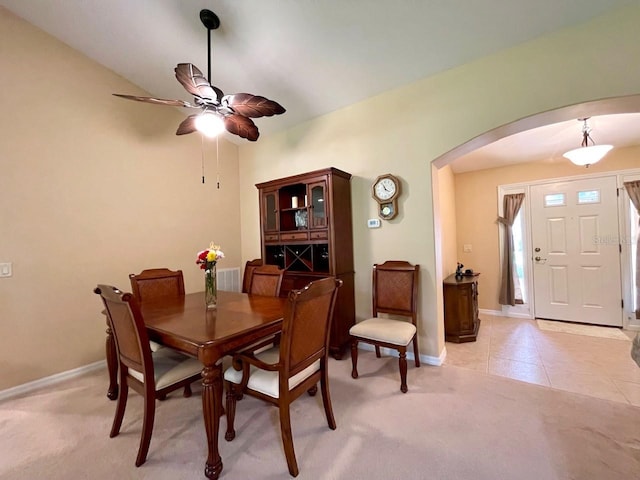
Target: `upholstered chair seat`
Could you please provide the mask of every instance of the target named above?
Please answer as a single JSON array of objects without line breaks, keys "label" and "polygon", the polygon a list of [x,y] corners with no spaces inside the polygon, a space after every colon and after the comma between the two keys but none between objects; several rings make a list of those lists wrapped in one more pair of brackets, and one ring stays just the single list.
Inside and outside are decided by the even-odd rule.
[{"label": "upholstered chair seat", "polygon": [[[277,371],[269,371],[260,369],[252,365],[250,369],[247,387],[252,390],[260,392],[273,398],[279,398],[279,375]],[[320,361],[318,360],[309,366],[289,379],[289,389],[293,389],[320,369]],[[280,351],[279,347],[273,347],[254,356],[259,360],[268,364],[274,364],[278,362]],[[234,384],[239,385],[242,380],[242,371],[237,370],[232,366],[225,370],[224,379]]]},{"label": "upholstered chair seat", "polygon": [[389,322],[387,319],[374,317],[359,322],[350,329],[351,335],[361,338],[365,338],[370,340],[386,342],[398,345],[407,346],[412,340],[416,332],[416,326],[411,323],[404,321]]},{"label": "upholstered chair seat", "polygon": [[413,343],[413,350],[415,366],[420,367],[417,330],[417,301],[418,297],[419,265],[413,265],[405,261],[387,261],[382,264],[373,265],[372,282],[372,317],[357,323],[350,328],[351,343],[352,375],[354,379],[358,378],[357,362],[358,358],[358,342],[364,342],[374,346],[377,357],[381,357],[381,348],[398,350],[400,379],[400,390],[404,393],[408,392],[407,379],[407,347]]},{"label": "upholstered chair seat", "polygon": [[[154,369],[155,385],[156,392],[170,385],[187,379],[195,374],[199,374],[202,370],[202,364],[199,360],[184,355],[170,348],[161,348],[155,351],[152,350],[152,357]],[[129,367],[129,374],[140,382],[144,383],[144,374]]]}]

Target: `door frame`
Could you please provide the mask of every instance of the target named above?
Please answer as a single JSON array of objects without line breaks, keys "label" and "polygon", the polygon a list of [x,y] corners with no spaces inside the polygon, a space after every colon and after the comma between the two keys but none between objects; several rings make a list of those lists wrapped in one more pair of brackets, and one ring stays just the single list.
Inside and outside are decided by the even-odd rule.
[{"label": "door frame", "polygon": [[[620,269],[622,292],[624,307],[621,311],[623,329],[640,331],[640,320],[635,319],[635,313],[631,309],[633,305],[633,281],[630,262],[633,245],[631,246],[628,219],[630,214],[629,207],[629,198],[623,186],[624,181],[640,179],[640,169],[629,169],[544,179],[503,185],[498,186],[497,204],[498,215],[503,216],[503,198],[505,194],[525,193],[525,199],[522,206],[523,212],[523,248],[525,257],[524,268],[525,287],[528,298],[527,304],[512,306],[502,306],[502,315],[523,318],[535,319],[535,296],[532,265],[533,257],[531,242],[531,229],[530,186],[548,183],[615,176],[618,193],[618,238],[621,246]],[[504,242],[504,229],[499,227],[500,272],[502,271]]]}]

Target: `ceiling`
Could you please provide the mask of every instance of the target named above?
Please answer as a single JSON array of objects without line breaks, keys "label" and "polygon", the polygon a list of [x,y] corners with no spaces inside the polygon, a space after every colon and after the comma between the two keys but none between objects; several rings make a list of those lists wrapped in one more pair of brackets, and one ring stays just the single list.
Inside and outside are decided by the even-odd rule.
[{"label": "ceiling", "polygon": [[[583,138],[582,129],[584,123],[576,119],[552,124],[537,128],[528,130],[506,137],[475,150],[454,160],[450,165],[454,173],[459,173],[497,167],[506,166],[511,164],[546,160],[561,157],[566,151],[580,147]],[[589,118],[588,125],[591,130],[589,135],[595,144],[609,144],[619,148],[640,145],[640,113],[627,113],[623,114],[603,115]]]},{"label": "ceiling", "polygon": [[[211,83],[227,93],[247,92],[267,97],[280,103],[288,110],[285,114],[255,121],[263,137],[386,91],[471,61],[561,28],[577,24],[636,0],[488,0],[472,2],[465,0],[420,1],[376,0],[107,0],[0,0],[1,5],[159,98],[192,100],[175,79],[173,70],[177,63],[192,63],[207,73],[207,31],[200,21],[199,12],[204,8],[214,11],[221,20],[220,28],[212,32]],[[510,161],[514,162],[514,149],[529,160],[580,144],[580,125],[576,122],[550,126],[516,135],[473,153],[481,156],[465,165],[453,166],[459,171],[488,166],[489,155],[507,162],[506,151],[510,151]],[[593,125],[593,136],[597,143],[613,142],[607,136],[629,130],[611,118]],[[169,107],[141,104],[139,108],[165,108]],[[634,118],[633,132],[639,132],[638,119]],[[246,141],[233,136],[232,142]]]}]

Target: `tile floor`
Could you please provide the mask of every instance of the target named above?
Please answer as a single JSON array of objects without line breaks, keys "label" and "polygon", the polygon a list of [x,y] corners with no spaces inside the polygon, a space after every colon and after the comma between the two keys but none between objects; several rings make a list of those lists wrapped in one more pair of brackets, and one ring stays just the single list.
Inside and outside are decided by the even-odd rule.
[{"label": "tile floor", "polygon": [[[477,341],[459,344],[446,342],[447,355],[444,363],[558,389],[633,405],[640,406],[640,369],[630,356],[631,342],[627,341],[565,333],[540,330],[534,320],[492,316],[480,313],[481,323]],[[636,332],[624,331],[632,339]]]}]

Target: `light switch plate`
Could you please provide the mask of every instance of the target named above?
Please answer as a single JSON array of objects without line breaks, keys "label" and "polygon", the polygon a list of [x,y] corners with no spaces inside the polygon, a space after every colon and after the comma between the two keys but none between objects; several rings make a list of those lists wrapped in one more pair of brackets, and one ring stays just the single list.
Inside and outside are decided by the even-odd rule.
[{"label": "light switch plate", "polygon": [[374,219],[368,219],[367,225],[369,229],[374,228],[379,228],[381,225],[381,220],[379,219]]},{"label": "light switch plate", "polygon": [[10,263],[0,263],[0,277],[11,277],[12,275],[12,263],[8,262]]},{"label": "light switch plate", "polygon": [[467,253],[472,252],[472,245],[470,244],[464,244],[463,249],[464,252]]}]

